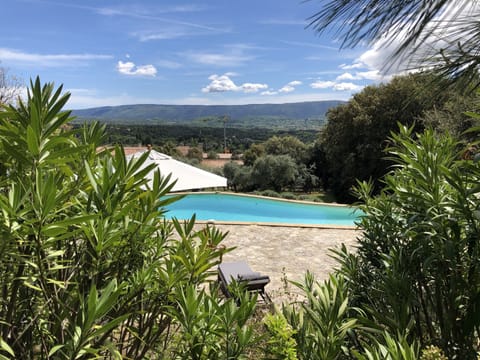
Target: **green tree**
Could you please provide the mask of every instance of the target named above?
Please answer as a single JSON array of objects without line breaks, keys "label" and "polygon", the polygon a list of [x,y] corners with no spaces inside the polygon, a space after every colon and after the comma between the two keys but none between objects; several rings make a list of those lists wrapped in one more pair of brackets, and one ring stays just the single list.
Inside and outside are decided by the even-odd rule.
[{"label": "green tree", "polygon": [[153,148],[158,151],[167,155],[174,157],[180,157],[181,155],[177,148],[175,143],[172,141],[166,141],[166,142],[159,146],[154,146]]},{"label": "green tree", "polygon": [[266,154],[273,155],[288,155],[298,162],[304,162],[306,157],[307,150],[307,146],[301,141],[297,137],[291,136],[273,136],[263,143],[264,148]]},{"label": "green tree", "polygon": [[194,159],[200,161],[203,159],[203,152],[199,147],[195,146],[191,147],[190,147],[187,154],[187,158],[192,159]]},{"label": "green tree", "polygon": [[373,179],[376,190],[382,185],[376,181],[387,172],[391,162],[385,159],[385,150],[389,134],[396,129],[398,122],[409,126],[415,124],[417,130],[422,130],[421,116],[428,110],[436,108],[441,108],[450,95],[441,92],[435,86],[425,86],[431,79],[430,74],[413,74],[407,76],[397,77],[387,84],[381,84],[377,86],[369,86],[353,96],[349,102],[332,109],[327,114],[328,122],[321,134],[323,151],[326,164],[322,169],[328,171],[328,184],[338,200],[348,202],[354,199],[351,194],[351,190],[357,179],[362,180]]},{"label": "green tree", "polygon": [[[480,8],[476,0],[460,0],[453,2],[449,0],[431,0],[427,1],[407,0],[349,0],[341,1],[331,0],[322,5],[322,9],[312,16],[310,26],[320,34],[334,28],[344,47],[351,47],[366,43],[380,45],[385,47],[395,43],[399,44],[396,48],[390,61],[410,59],[410,66],[422,69],[432,66],[443,77],[447,77],[462,85],[469,84],[463,89],[474,88],[479,86],[478,69],[480,65],[480,57],[478,53],[478,44],[480,40],[480,33],[477,20],[480,15]],[[437,38],[442,38],[441,47],[436,47],[432,40],[437,42]]]},{"label": "green tree", "polygon": [[244,152],[243,157],[243,159],[244,165],[248,166],[252,166],[258,158],[264,155],[265,155],[265,148],[263,144],[253,144]]},{"label": "green tree", "polygon": [[267,314],[263,320],[268,336],[266,349],[267,359],[299,360],[296,353],[296,342],[293,336],[296,332],[281,313],[278,312],[273,314]]},{"label": "green tree", "polygon": [[207,158],[210,159],[218,159],[219,157],[218,153],[214,151],[209,151],[207,155]]},{"label": "green tree", "polygon": [[226,178],[228,182],[228,186],[235,191],[251,191],[253,187],[251,183],[251,167],[245,166],[240,165],[232,161],[225,164],[223,168],[223,173]]},{"label": "green tree", "polygon": [[467,132],[468,129],[477,125],[478,125],[478,119],[470,116],[466,113],[476,112],[480,112],[480,105],[478,97],[474,95],[470,96],[462,95],[455,92],[450,92],[449,97],[444,103],[425,112],[422,117],[422,122],[426,128],[434,128],[437,132],[444,133],[448,133],[458,138],[468,142],[474,140],[474,135]]},{"label": "green tree", "polygon": [[295,189],[300,189],[305,192],[310,192],[315,189],[319,187],[320,183],[319,184],[319,179],[315,174],[315,166],[311,164],[308,168],[305,164],[302,163],[297,165],[297,171],[298,173],[295,182],[295,186],[294,184]]},{"label": "green tree", "polygon": [[272,189],[279,193],[286,188],[292,187],[298,174],[297,166],[292,158],[288,155],[280,155],[276,156],[272,155],[265,155],[265,156],[258,158],[253,165],[251,175],[251,181],[258,189],[263,190]]},{"label": "green tree", "polygon": [[328,173],[326,155],[326,150],[324,147],[325,145],[320,134],[319,136],[315,141],[309,148],[308,154],[308,158],[305,164],[308,164],[309,168],[313,170],[312,174],[317,177],[318,185],[326,189],[330,188]]}]

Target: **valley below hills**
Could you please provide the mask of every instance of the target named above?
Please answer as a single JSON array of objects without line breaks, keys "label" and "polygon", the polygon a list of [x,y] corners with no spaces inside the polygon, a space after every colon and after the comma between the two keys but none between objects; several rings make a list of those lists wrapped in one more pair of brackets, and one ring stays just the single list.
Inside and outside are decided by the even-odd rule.
[{"label": "valley below hills", "polygon": [[218,105],[168,105],[142,104],[110,106],[73,110],[72,115],[77,118],[73,122],[97,121],[108,124],[139,125],[175,125],[209,127],[221,127],[225,126],[243,128],[300,129],[319,129],[325,124],[327,110],[344,102],[337,100],[329,100],[327,101],[319,101],[277,104]]}]

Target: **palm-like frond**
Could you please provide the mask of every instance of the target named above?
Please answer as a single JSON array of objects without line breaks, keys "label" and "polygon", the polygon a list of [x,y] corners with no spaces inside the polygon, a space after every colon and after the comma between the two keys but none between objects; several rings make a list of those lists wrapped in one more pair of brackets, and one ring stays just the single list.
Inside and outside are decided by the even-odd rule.
[{"label": "palm-like frond", "polygon": [[389,61],[408,58],[413,59],[410,65],[416,68],[435,67],[443,74],[457,80],[461,79],[478,86],[477,72],[480,65],[480,16],[480,0],[328,0],[320,11],[310,17],[308,26],[318,33],[324,33],[330,30],[341,40],[342,48],[352,47],[362,44],[378,44],[383,42],[385,46],[390,46],[394,40],[400,43],[394,51]]}]

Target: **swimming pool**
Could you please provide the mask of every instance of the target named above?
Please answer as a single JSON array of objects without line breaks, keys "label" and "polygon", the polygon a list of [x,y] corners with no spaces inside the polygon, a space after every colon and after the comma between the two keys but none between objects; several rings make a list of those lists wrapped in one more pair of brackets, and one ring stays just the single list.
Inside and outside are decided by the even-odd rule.
[{"label": "swimming pool", "polygon": [[168,205],[166,218],[189,219],[195,212],[197,221],[238,222],[280,224],[330,226],[353,226],[358,217],[358,211],[351,207],[288,201],[252,196],[248,196],[220,193],[192,193],[179,200]]}]

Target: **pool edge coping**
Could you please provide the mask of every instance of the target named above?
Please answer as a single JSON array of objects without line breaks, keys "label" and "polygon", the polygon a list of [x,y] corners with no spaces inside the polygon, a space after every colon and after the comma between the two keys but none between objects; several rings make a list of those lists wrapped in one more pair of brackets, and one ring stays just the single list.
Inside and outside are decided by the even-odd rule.
[{"label": "pool edge coping", "polygon": [[246,222],[234,221],[212,220],[195,220],[195,223],[201,224],[212,225],[227,225],[250,226],[265,226],[274,227],[305,228],[329,229],[342,230],[360,230],[359,226],[340,225],[318,224],[297,224],[285,223],[263,222]]}]

